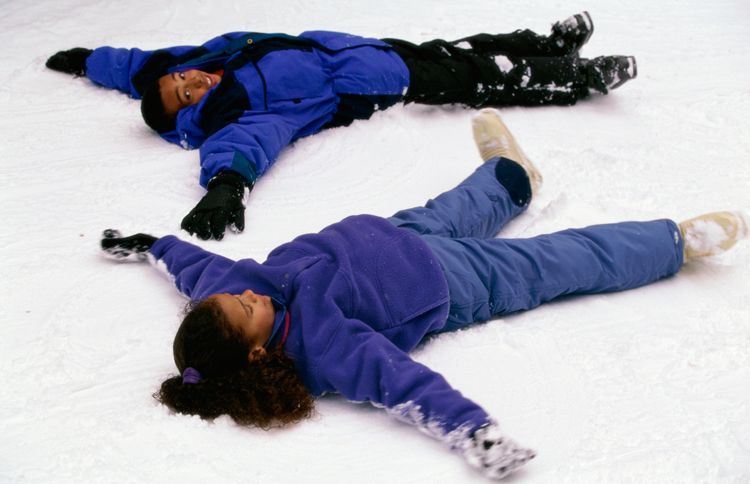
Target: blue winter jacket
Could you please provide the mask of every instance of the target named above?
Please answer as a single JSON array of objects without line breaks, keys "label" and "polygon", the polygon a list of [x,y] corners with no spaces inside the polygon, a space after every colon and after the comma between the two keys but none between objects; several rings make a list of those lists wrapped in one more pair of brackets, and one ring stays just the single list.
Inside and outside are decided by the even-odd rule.
[{"label": "blue winter jacket", "polygon": [[369,401],[437,436],[453,442],[470,434],[490,419],[485,411],[451,387],[441,375],[414,361],[407,355],[429,334],[444,329],[449,306],[448,286],[440,264],[426,244],[413,232],[395,227],[385,219],[369,215],[347,217],[316,234],[303,235],[275,249],[262,264],[250,259],[232,261],[170,236],[159,239],[151,249],[152,256],[165,264],[180,291],[193,300],[200,300],[212,294],[225,292],[238,294],[247,289],[273,297],[277,307],[276,322],[269,344],[280,342],[284,313],[289,311],[291,323],[284,350],[293,360],[306,386],[314,396],[336,391],[351,401]]},{"label": "blue winter jacket", "polygon": [[210,179],[223,170],[232,170],[242,175],[250,185],[272,165],[283,148],[298,138],[316,133],[324,128],[349,124],[354,119],[368,118],[375,109],[383,109],[400,100],[408,86],[409,72],[402,60],[388,45],[379,40],[332,32],[310,31],[295,37],[283,34],[267,34],[236,32],[217,37],[200,46],[182,46],[152,51],[107,47],[96,48],[86,61],[87,77],[96,84],[120,90],[138,99],[149,84],[167,73],[196,69],[209,72],[224,71],[222,81],[196,104],[179,110],[175,130],[161,135],[166,139],[187,149],[200,147],[201,172],[200,183],[205,187]]}]

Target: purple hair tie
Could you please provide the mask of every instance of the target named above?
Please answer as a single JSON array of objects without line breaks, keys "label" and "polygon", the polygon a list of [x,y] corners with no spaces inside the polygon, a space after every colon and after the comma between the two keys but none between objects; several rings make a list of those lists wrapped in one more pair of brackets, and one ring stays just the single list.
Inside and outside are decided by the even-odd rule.
[{"label": "purple hair tie", "polygon": [[186,367],[182,374],[182,384],[197,384],[201,379],[201,375],[196,369],[191,367]]}]

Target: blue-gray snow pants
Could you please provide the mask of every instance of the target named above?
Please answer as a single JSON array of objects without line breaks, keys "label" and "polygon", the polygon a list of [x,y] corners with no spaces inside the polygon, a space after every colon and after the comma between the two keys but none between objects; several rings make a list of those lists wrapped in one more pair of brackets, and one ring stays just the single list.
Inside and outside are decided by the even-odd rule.
[{"label": "blue-gray snow pants", "polygon": [[389,219],[395,226],[416,231],[420,234],[442,264],[449,287],[451,303],[449,317],[444,331],[451,330],[498,315],[529,309],[563,295],[619,291],[644,285],[679,272],[683,262],[683,241],[677,226],[673,221],[665,219],[646,222],[626,222],[598,225],[520,239],[494,238],[504,225],[524,210],[529,203],[518,205],[512,200],[508,190],[498,181],[502,170],[495,170],[497,163],[508,165],[509,160],[494,158],[480,166],[475,172],[455,188],[427,202],[425,206],[400,211]]}]

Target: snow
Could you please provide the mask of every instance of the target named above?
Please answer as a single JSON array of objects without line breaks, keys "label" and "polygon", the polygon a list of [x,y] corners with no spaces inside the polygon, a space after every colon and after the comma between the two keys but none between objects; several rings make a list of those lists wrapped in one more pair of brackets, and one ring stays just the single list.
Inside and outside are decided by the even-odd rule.
[{"label": "snow", "polygon": [[507,56],[503,55],[494,56],[494,60],[500,70],[505,73],[509,72],[514,68],[513,64]]},{"label": "snow", "polygon": [[[525,237],[569,227],[629,219],[688,218],[704,212],[750,208],[750,28],[750,7],[745,0],[662,2],[602,0],[593,4],[508,0],[499,9],[496,1],[309,1],[245,2],[47,1],[5,2],[0,15],[0,70],[2,188],[0,354],[3,395],[0,406],[0,483],[183,482],[485,482],[484,478],[434,440],[370,405],[355,405],[331,395],[319,400],[315,418],[283,430],[242,429],[223,417],[212,423],[170,413],[150,396],[174,368],[170,347],[184,300],[168,281],[146,263],[116,263],[101,256],[96,245],[102,229],[179,235],[179,222],[200,198],[198,154],[161,141],[141,122],[138,103],[123,95],[44,68],[46,57],[63,48],[106,45],[147,48],[200,42],[222,32],[240,30],[296,33],[313,28],[420,41],[526,28],[545,32],[553,22],[588,7],[596,28],[582,55],[635,54],[640,75],[608,96],[599,96],[573,107],[505,108],[502,116],[546,181],[531,208],[502,234],[508,237]],[[721,257],[693,262],[675,277],[630,292],[570,298],[431,340],[413,355],[487,409],[508,436],[538,455],[508,482],[555,483],[750,483],[750,244],[744,243]],[[454,186],[480,163],[471,139],[470,108],[399,105],[358,123],[302,140],[286,151],[249,197],[245,233],[198,244],[232,258],[264,258],[276,245],[354,213],[390,214]]]}]

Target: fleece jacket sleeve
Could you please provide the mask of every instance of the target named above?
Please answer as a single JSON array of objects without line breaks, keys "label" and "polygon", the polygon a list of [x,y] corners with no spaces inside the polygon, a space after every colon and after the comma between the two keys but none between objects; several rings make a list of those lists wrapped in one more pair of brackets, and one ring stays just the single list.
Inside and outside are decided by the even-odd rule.
[{"label": "fleece jacket sleeve", "polygon": [[151,248],[150,252],[157,266],[163,267],[173,279],[178,289],[192,300],[200,300],[212,294],[212,290],[216,283],[228,272],[235,262],[229,259],[207,251],[197,246],[181,240],[174,236],[166,236],[157,240]]},{"label": "fleece jacket sleeve", "polygon": [[358,402],[367,401],[378,407],[383,407],[391,414],[402,420],[417,426],[421,430],[452,445],[464,439],[490,420],[488,414],[478,405],[453,388],[442,375],[415,361],[381,334],[376,332],[360,321],[344,320],[330,342],[317,370],[317,377],[324,387],[330,385],[349,400]]}]

